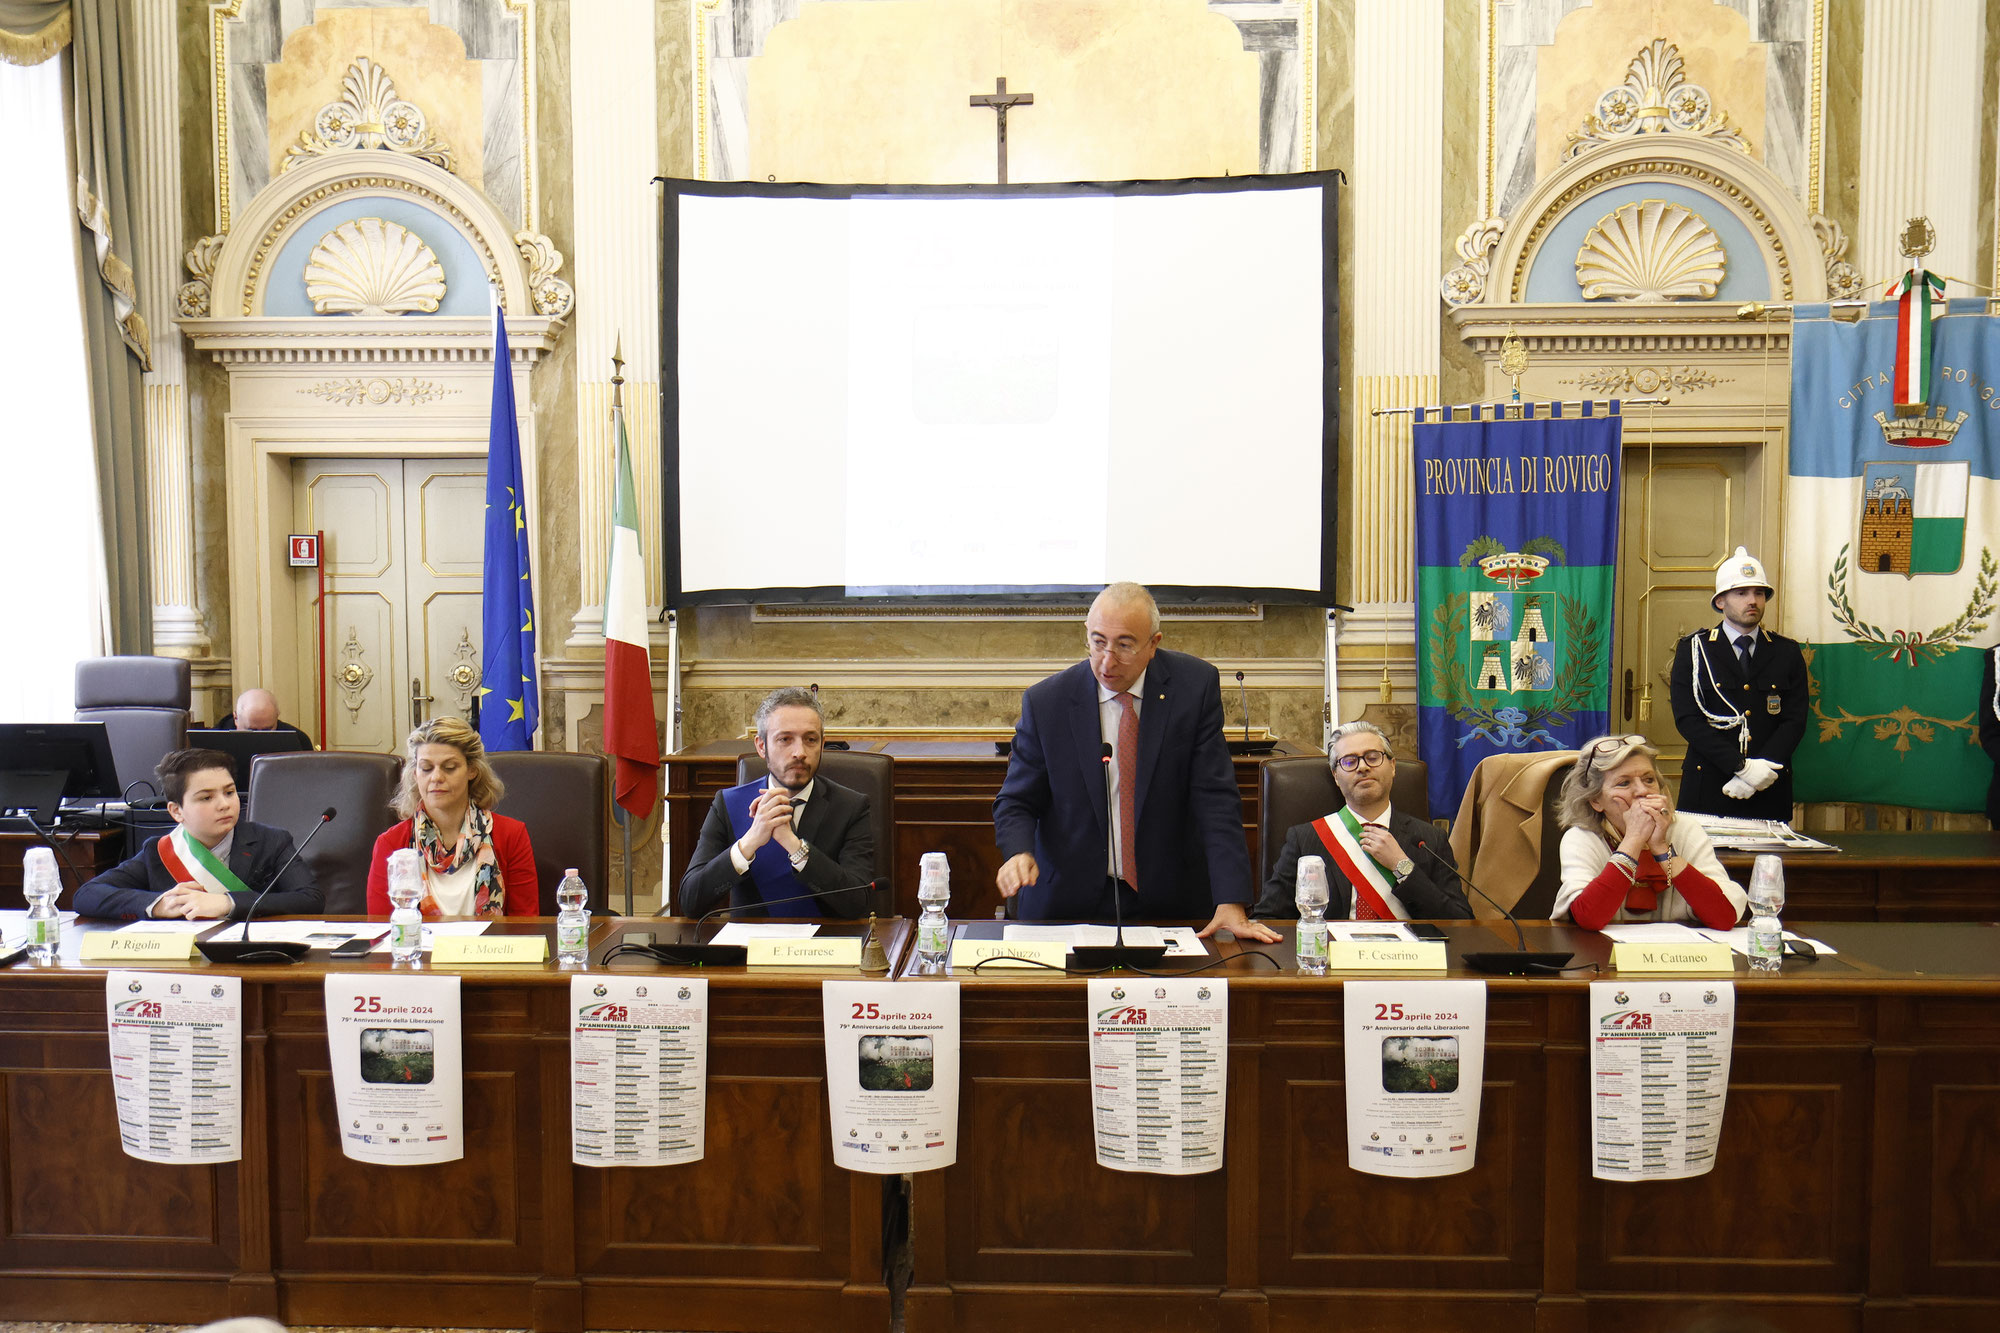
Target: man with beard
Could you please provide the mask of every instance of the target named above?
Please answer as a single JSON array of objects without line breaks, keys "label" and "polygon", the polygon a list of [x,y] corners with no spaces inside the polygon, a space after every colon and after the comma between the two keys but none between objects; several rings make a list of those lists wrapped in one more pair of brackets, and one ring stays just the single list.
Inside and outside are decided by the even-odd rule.
[{"label": "man with beard", "polygon": [[800,687],[783,687],[766,696],[756,711],[756,750],[769,766],[769,776],[718,792],[704,823],[698,844],[680,886],[679,913],[696,917],[726,902],[752,916],[855,918],[867,912],[869,884],[877,872],[867,796],[819,775],[825,724],[816,694]]}]

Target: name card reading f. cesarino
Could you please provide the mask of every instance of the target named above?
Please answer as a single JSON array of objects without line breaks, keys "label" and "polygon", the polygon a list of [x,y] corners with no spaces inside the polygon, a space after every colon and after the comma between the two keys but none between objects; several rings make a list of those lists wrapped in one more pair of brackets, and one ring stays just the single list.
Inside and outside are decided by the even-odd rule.
[{"label": "name card reading f. cesarino", "polygon": [[1336,972],[1369,971],[1444,971],[1448,967],[1446,945],[1440,941],[1348,941],[1332,941],[1329,946],[1329,970]]},{"label": "name card reading f. cesarino", "polygon": [[473,964],[540,964],[546,960],[548,953],[546,937],[539,935],[514,936],[438,936],[433,943],[432,962],[438,965]]},{"label": "name card reading f. cesarino", "polygon": [[746,965],[830,968],[856,968],[860,966],[862,941],[859,937],[816,936],[803,938],[753,938],[747,941]]},{"label": "name card reading f. cesarino", "polygon": [[105,931],[88,932],[82,936],[79,956],[83,962],[132,959],[189,960],[195,952],[195,937],[188,932]]},{"label": "name card reading f. cesarino", "polygon": [[1061,940],[1017,941],[960,938],[953,941],[949,961],[954,969],[983,965],[981,972],[1002,968],[1064,968],[1069,946]]},{"label": "name card reading f. cesarino", "polygon": [[1619,941],[1614,943],[1612,953],[1613,967],[1620,972],[1649,973],[1730,973],[1734,971],[1734,959],[1730,947],[1724,943],[1708,941],[1673,942]]}]

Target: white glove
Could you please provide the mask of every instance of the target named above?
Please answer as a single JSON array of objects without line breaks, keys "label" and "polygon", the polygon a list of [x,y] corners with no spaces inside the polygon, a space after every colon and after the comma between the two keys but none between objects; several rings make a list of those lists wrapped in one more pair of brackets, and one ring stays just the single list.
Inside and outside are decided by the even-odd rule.
[{"label": "white glove", "polygon": [[1723,787],[1723,794],[1730,799],[1742,801],[1747,800],[1754,795],[1756,789],[1751,786],[1740,776],[1735,776],[1728,780]]},{"label": "white glove", "polygon": [[1761,758],[1746,758],[1735,776],[1756,791],[1763,791],[1775,782],[1783,766]]}]

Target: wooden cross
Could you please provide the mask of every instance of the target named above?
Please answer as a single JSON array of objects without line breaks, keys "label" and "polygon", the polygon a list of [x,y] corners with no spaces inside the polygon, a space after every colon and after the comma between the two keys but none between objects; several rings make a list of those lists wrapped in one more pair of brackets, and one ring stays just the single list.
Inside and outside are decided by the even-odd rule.
[{"label": "wooden cross", "polygon": [[1005,77],[998,77],[994,94],[973,95],[969,100],[972,107],[989,107],[996,112],[997,158],[997,176],[999,185],[1008,183],[1007,157],[1007,114],[1010,107],[1030,105],[1034,100],[1034,94],[1008,93]]}]

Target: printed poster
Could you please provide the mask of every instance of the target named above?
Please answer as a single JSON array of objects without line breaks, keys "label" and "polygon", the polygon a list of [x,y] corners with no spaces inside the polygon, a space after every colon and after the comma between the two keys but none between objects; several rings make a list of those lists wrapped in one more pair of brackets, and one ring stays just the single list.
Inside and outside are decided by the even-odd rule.
[{"label": "printed poster", "polygon": [[700,1161],[705,1153],[706,1064],[709,1016],[707,980],[577,975],[571,979],[572,1117],[573,1163],[586,1166],[671,1165]]},{"label": "printed poster", "polygon": [[355,1160],[379,1164],[424,1164],[459,1160],[463,1155],[463,1082],[459,977],[342,973],[326,975],[324,985],[330,1059],[345,1155]]},{"label": "printed poster", "polygon": [[1097,1158],[1099,1165],[1116,1170],[1179,1175],[1209,1172],[1222,1167],[1226,1104],[1228,1001],[1227,981],[1221,979],[1136,977],[1128,980],[1093,978],[1088,983],[1090,1065]]},{"label": "printed poster", "polygon": [[942,1168],[956,1163],[960,1052],[960,996],[958,983],[827,982],[822,985],[830,1121],[835,1162],[846,1169],[875,1174],[896,1174]]},{"label": "printed poster", "polygon": [[106,973],[109,1055],[122,1146],[128,1155],[149,1162],[181,1165],[241,1160],[242,1059],[241,1054],[241,979],[114,970]]},{"label": "printed poster", "polygon": [[1344,982],[1345,1054],[1349,1163],[1354,1170],[1377,1175],[1411,1177],[1442,1176],[1466,1171],[1474,1165],[1483,1079],[1486,984],[1476,980],[1351,981]]},{"label": "printed poster", "polygon": [[1714,980],[1661,981],[1633,979],[1590,983],[1591,1080],[1594,1177],[1607,1180],[1678,1179],[1707,1174],[1713,1167],[1725,1106],[1733,1039],[1734,983]]}]

